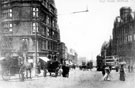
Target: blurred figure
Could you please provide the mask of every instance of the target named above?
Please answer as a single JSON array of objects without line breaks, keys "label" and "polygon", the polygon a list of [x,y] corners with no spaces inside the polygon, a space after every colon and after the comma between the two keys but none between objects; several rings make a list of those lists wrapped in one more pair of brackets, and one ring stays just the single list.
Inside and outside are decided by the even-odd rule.
[{"label": "blurred figure", "polygon": [[120,79],[121,81],[125,81],[125,73],[124,66],[123,63],[120,67]]},{"label": "blurred figure", "polygon": [[103,78],[103,80],[108,81],[109,81],[111,76],[110,75],[110,69],[107,65],[107,67],[105,67],[105,74]]},{"label": "blurred figure", "polygon": [[69,77],[69,71],[70,69],[68,63],[64,62],[63,66],[62,67],[62,76],[65,77]]},{"label": "blurred figure", "polygon": [[105,65],[103,65],[102,70],[102,74],[104,77],[105,73]]},{"label": "blurred figure", "polygon": [[119,70],[119,66],[116,66],[116,72],[120,71]]},{"label": "blurred figure", "polygon": [[135,72],[132,70],[134,70],[133,66],[131,66],[131,72]]},{"label": "blurred figure", "polygon": [[129,64],[128,67],[128,72],[131,72],[131,68]]},{"label": "blurred figure", "polygon": [[38,61],[37,66],[37,73],[40,74],[41,72],[41,65],[40,61]]}]

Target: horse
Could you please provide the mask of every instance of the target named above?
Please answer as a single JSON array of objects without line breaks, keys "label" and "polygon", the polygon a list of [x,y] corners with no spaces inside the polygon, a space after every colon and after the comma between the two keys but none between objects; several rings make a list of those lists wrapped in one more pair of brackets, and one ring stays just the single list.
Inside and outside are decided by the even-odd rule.
[{"label": "horse", "polygon": [[[32,70],[33,66],[33,64],[27,61],[24,61],[20,63],[20,70],[19,71],[20,75],[20,79],[21,77],[23,81],[25,79],[24,75],[25,73],[23,72],[26,72],[26,79],[31,78],[32,78],[31,75]],[[28,71],[29,73],[29,78],[28,75]]]},{"label": "horse", "polygon": [[43,76],[46,77],[47,71],[47,62],[39,58],[38,65],[37,63],[38,72],[39,74],[41,69],[42,70],[44,71]]}]

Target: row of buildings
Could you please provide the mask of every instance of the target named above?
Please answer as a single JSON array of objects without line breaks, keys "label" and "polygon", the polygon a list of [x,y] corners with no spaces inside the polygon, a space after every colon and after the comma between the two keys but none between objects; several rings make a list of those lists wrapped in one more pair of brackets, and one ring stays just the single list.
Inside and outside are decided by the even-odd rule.
[{"label": "row of buildings", "polygon": [[33,59],[34,63],[37,63],[38,58],[36,57],[48,57],[49,59],[53,59],[57,57],[57,58],[62,64],[63,60],[67,57],[67,48],[65,44],[66,43],[61,42],[60,37],[60,30],[57,23],[57,9],[56,9],[54,0],[1,0],[0,3],[0,25],[1,23],[0,30],[0,39],[1,43],[0,44],[0,55],[3,56],[7,56],[16,55],[23,56],[24,54],[32,59]]},{"label": "row of buildings", "polygon": [[[108,55],[116,55],[120,57],[120,59],[121,59],[127,62],[127,64],[134,65],[135,63],[135,12],[133,11],[132,10],[130,7],[122,7],[120,10],[120,15],[116,17],[115,22],[114,20],[113,34],[112,32],[113,36],[112,39],[110,39],[109,43],[105,45],[107,45],[106,51],[107,50],[106,54],[107,54]],[[106,52],[102,51],[102,55],[104,55],[105,53]]]}]

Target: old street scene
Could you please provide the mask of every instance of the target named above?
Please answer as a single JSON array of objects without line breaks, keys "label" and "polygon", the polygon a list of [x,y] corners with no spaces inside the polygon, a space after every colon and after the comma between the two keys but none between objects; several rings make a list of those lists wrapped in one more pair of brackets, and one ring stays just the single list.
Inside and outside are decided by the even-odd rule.
[{"label": "old street scene", "polygon": [[0,0],[0,88],[65,88],[135,88],[135,27],[135,0]]}]

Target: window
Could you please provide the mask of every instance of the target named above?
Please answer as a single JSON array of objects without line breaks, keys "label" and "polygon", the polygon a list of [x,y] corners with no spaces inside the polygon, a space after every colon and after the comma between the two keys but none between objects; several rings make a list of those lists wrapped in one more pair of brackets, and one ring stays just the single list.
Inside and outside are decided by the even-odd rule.
[{"label": "window", "polygon": [[2,17],[7,18],[8,18],[8,19],[13,17],[12,10],[13,9],[6,9],[8,10],[3,10],[2,13]]},{"label": "window", "polygon": [[33,17],[38,17],[38,15],[39,9],[37,8],[33,8]]},{"label": "window", "polygon": [[43,39],[42,44],[42,49],[45,49],[44,44],[45,46],[45,41]]},{"label": "window", "polygon": [[46,37],[46,26],[43,30],[43,33]]},{"label": "window", "polygon": [[38,23],[34,23],[32,24],[33,32],[38,32]]},{"label": "window", "polygon": [[55,21],[53,19],[52,23],[52,27],[56,26],[55,25]]},{"label": "window", "polygon": [[9,14],[8,12],[9,16],[10,17],[14,16],[12,14],[12,9],[9,9]]},{"label": "window", "polygon": [[128,35],[128,41],[130,41],[131,43],[132,39],[132,35]]},{"label": "window", "polygon": [[46,40],[42,40],[42,49],[46,49]]},{"label": "window", "polygon": [[9,9],[8,12],[8,17],[11,17],[9,18],[13,17],[12,10],[13,9]]},{"label": "window", "polygon": [[13,26],[10,22],[9,27],[9,31],[12,32],[13,31],[12,28]]},{"label": "window", "polygon": [[49,17],[47,16],[46,20],[46,24],[49,24]]},{"label": "window", "polygon": [[49,29],[47,27],[47,37],[49,37]]}]

